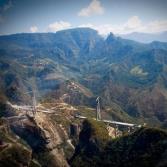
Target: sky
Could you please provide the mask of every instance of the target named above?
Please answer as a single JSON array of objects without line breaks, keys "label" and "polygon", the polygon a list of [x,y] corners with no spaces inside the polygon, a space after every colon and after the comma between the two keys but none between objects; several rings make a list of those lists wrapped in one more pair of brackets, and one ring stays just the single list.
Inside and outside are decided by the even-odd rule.
[{"label": "sky", "polygon": [[9,34],[20,33],[27,32],[25,33],[46,32],[54,32],[65,29],[81,27],[89,27],[97,30],[99,34],[106,35],[110,32],[117,34],[125,34],[133,32],[158,33],[163,31],[167,31],[167,0],[0,0],[0,35]]}]

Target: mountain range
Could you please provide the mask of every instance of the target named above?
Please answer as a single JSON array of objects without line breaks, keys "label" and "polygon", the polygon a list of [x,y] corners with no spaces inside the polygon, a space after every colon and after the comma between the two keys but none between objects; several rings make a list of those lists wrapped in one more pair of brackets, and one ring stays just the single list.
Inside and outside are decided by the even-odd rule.
[{"label": "mountain range", "polygon": [[154,33],[147,33],[135,32],[127,34],[119,35],[123,38],[133,40],[143,43],[150,43],[154,41],[156,41],[167,42],[167,33],[165,30],[164,32]]},{"label": "mountain range", "polygon": [[108,116],[115,120],[145,123],[151,125],[166,126],[167,116],[167,43],[157,41],[146,44],[118,37],[110,33],[106,39],[102,38],[95,30],[88,28],[78,28],[74,29],[65,30],[55,33],[28,33],[0,36],[0,85],[1,103],[8,100],[13,103],[22,104],[31,104],[32,88],[36,90],[36,95],[39,101],[46,100],[60,99],[74,106],[80,106],[95,107],[96,103],[95,100],[97,96],[101,96],[101,105],[103,115],[108,114]]}]

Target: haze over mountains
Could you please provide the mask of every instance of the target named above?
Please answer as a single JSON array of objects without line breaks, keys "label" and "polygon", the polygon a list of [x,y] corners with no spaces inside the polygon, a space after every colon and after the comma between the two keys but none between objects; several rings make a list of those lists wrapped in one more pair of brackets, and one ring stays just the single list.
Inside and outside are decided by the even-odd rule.
[{"label": "haze over mountains", "polygon": [[[126,134],[114,140],[110,137],[106,125],[99,121],[91,120],[85,120],[82,125],[81,120],[76,120],[75,115],[77,113],[91,118],[95,116],[96,98],[100,95],[100,100],[102,115],[102,119],[106,119],[139,124],[147,123],[148,127],[154,126],[167,129],[167,43],[156,41],[146,44],[118,37],[111,33],[105,39],[99,35],[97,31],[89,28],[77,28],[60,31],[55,33],[26,33],[0,36],[0,149],[0,166],[17,166],[22,165],[30,167],[34,165],[38,167],[44,166],[70,166],[75,167],[81,166],[86,167],[91,165],[97,167],[114,165],[119,166],[125,163],[127,167],[140,166],[160,166],[165,167],[166,163],[166,131],[150,128],[143,127],[132,134]],[[24,109],[17,110],[18,105],[32,105],[32,97],[34,97],[34,89],[37,100],[37,114],[34,118],[27,114]],[[73,129],[79,126],[83,126],[80,134]],[[10,120],[10,116],[17,116]],[[105,156],[107,160],[102,162]]]},{"label": "haze over mountains", "polygon": [[154,41],[167,42],[167,33],[165,30],[164,32],[154,33],[147,33],[135,32],[127,34],[121,35],[119,35],[123,38],[133,40],[144,43],[149,43]]},{"label": "haze over mountains", "polygon": [[[2,94],[10,101],[17,103],[28,103],[29,95],[22,92],[28,92],[30,89],[29,83],[35,74],[36,81],[36,85],[40,99],[49,96],[52,98],[61,98],[65,94],[71,97],[69,103],[73,105],[83,105],[94,106],[94,99],[98,96],[102,97],[104,112],[109,107],[109,114],[114,118],[121,120],[131,120],[136,119],[139,121],[145,121],[151,124],[161,125],[165,123],[167,118],[167,69],[167,43],[159,42],[153,42],[148,44],[144,44],[114,36],[112,33],[104,40],[95,30],[87,28],[78,28],[60,31],[56,33],[44,33],[22,34],[9,35],[0,37],[1,85]],[[73,81],[76,84],[78,91],[72,91],[69,88]],[[63,99],[67,102],[67,97]]]}]

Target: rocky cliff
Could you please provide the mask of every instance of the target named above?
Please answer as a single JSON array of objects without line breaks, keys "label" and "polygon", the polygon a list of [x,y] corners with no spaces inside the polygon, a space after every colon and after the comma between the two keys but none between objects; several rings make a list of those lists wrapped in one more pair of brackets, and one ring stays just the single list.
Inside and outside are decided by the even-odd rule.
[{"label": "rocky cliff", "polygon": [[142,128],[129,135],[127,135],[114,139],[109,138],[106,129],[104,125],[98,122],[91,120],[86,120],[83,124],[83,128],[80,134],[79,142],[76,148],[73,156],[70,161],[71,167],[105,167],[109,166],[120,167],[150,167],[165,167],[167,164],[166,155],[167,157],[167,132],[158,129],[150,128]]},{"label": "rocky cliff", "polygon": [[[33,118],[31,114],[24,115],[25,111],[23,109],[19,111],[13,108],[14,115],[4,115],[3,119],[6,123],[2,122],[2,129],[7,128],[11,133],[22,141],[26,143],[27,149],[29,153],[30,158],[27,163],[28,163],[27,166],[29,166],[32,156],[41,166],[56,167],[68,167],[67,159],[69,159],[73,153],[74,149],[74,147],[69,137],[70,136],[69,129],[70,126],[68,126],[63,125],[63,120],[58,119],[57,121],[54,117],[59,117],[59,113],[57,116],[57,113],[53,112],[54,113],[37,112],[36,116],[34,117]],[[7,142],[8,143],[6,138],[3,138],[3,136],[0,136],[1,143],[5,143]],[[15,143],[22,146],[20,143],[20,141],[16,140]],[[20,147],[15,146],[17,147],[13,148],[17,151]],[[5,133],[9,136],[10,136],[7,130],[5,130]],[[23,156],[20,157],[20,153],[18,153],[20,158]],[[7,167],[10,164],[6,164]],[[69,124],[70,125],[70,121]]]}]

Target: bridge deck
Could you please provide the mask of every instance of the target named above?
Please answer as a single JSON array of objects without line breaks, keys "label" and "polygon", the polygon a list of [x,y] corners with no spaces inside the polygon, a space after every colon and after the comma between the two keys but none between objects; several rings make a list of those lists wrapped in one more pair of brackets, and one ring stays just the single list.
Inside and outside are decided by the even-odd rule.
[{"label": "bridge deck", "polygon": [[[111,124],[119,125],[131,127],[141,127],[141,125],[133,124],[132,123],[120,122],[116,121],[106,120],[100,119],[102,120],[98,120],[96,121],[100,121]],[[75,115],[75,118],[84,119],[88,118],[87,117],[78,115]],[[97,120],[94,118],[93,118],[93,119]]]}]

